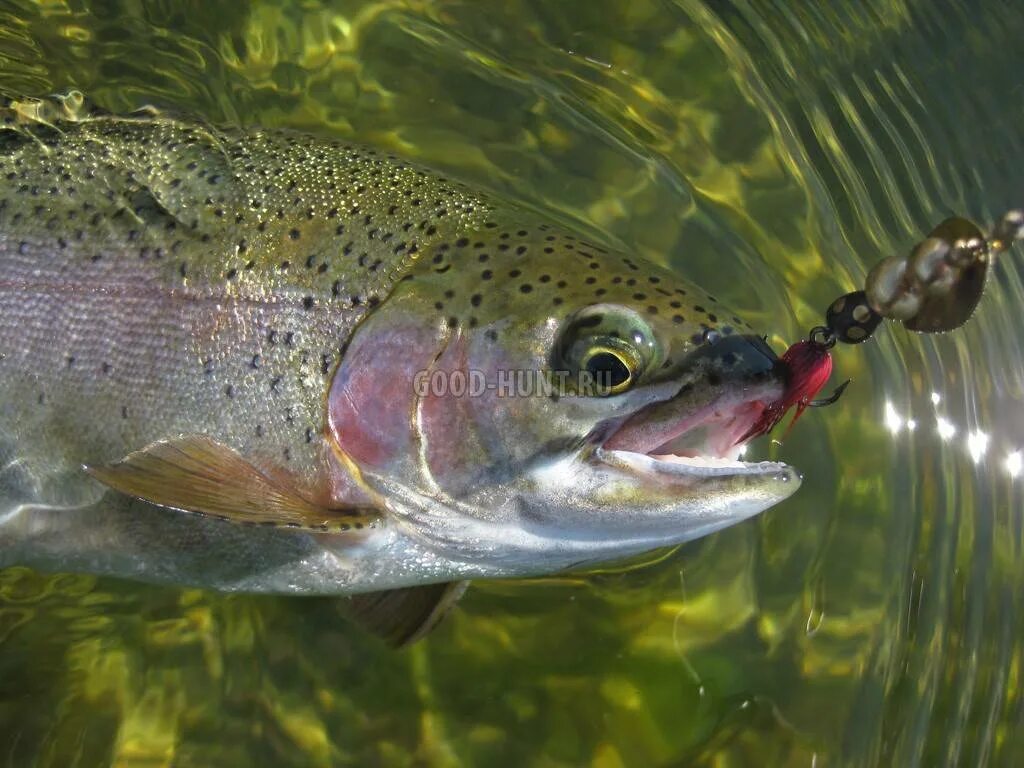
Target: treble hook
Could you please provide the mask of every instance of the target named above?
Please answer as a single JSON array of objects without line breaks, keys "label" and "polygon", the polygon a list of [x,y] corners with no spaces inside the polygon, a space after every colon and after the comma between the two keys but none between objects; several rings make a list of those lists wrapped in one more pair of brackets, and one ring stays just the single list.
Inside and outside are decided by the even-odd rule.
[{"label": "treble hook", "polygon": [[807,401],[804,407],[813,407],[815,408],[828,406],[837,402],[840,398],[849,384],[851,383],[852,379],[848,379],[837,387],[831,395],[825,398]]}]

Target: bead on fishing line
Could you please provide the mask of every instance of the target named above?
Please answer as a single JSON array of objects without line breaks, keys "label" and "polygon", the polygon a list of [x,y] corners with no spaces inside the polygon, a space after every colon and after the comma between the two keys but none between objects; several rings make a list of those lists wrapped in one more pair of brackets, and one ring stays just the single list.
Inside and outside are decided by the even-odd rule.
[{"label": "bead on fishing line", "polygon": [[873,310],[868,302],[866,291],[858,290],[840,297],[833,302],[826,311],[825,326],[832,334],[837,341],[848,344],[857,344],[866,341],[873,333],[883,318],[880,314]]}]

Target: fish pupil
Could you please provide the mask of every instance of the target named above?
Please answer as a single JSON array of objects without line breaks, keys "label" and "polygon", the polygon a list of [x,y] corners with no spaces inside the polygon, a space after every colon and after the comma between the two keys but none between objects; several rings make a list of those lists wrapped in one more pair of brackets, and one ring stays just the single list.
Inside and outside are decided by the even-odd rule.
[{"label": "fish pupil", "polygon": [[629,380],[631,376],[630,370],[622,360],[614,354],[609,352],[598,352],[588,359],[586,365],[587,370],[597,383],[612,388],[620,386]]}]

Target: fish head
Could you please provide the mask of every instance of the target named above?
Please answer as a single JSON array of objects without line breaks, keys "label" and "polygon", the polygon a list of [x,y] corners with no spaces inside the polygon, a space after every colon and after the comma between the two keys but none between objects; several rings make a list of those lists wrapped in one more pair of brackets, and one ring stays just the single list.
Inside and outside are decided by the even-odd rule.
[{"label": "fish head", "polygon": [[434,545],[465,559],[502,561],[502,573],[529,574],[619,557],[696,538],[750,517],[792,495],[801,477],[784,463],[739,461],[752,426],[785,389],[787,373],[767,344],[712,298],[666,269],[630,255],[608,251],[565,234],[542,230],[506,240],[499,233],[461,239],[426,252],[417,266],[356,330],[332,384],[328,405],[330,434],[338,453],[392,511]]}]

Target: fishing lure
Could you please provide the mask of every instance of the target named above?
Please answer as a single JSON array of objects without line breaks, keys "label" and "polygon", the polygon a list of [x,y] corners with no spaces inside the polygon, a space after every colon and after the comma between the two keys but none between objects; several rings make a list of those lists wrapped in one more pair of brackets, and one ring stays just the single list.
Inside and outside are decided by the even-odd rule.
[{"label": "fishing lure", "polygon": [[830,377],[833,366],[830,349],[838,342],[854,345],[868,340],[884,319],[899,321],[910,330],[922,333],[936,333],[954,330],[966,322],[977,307],[996,256],[1024,237],[1024,210],[1017,209],[1006,212],[987,238],[976,224],[962,217],[949,217],[937,226],[904,257],[889,257],[876,264],[867,276],[864,289],[840,296],[826,309],[824,325],[813,327],[806,339],[792,344],[780,358],[788,383],[781,397],[768,405],[761,417],[738,442],[770,432],[791,408],[796,408],[790,429],[806,408],[826,406],[836,402],[850,382],[843,382],[830,397],[818,400],[813,399]]}]

